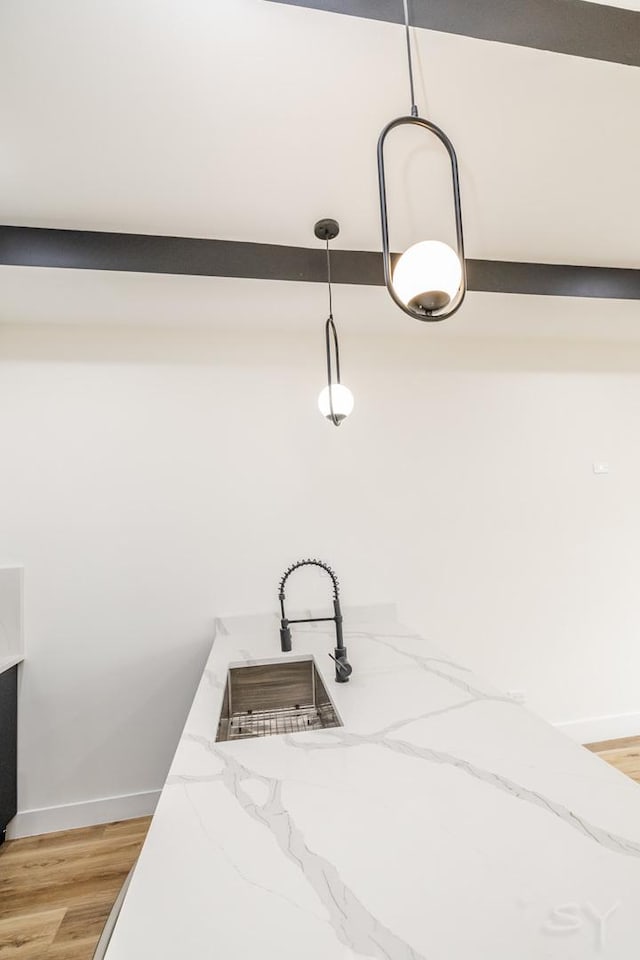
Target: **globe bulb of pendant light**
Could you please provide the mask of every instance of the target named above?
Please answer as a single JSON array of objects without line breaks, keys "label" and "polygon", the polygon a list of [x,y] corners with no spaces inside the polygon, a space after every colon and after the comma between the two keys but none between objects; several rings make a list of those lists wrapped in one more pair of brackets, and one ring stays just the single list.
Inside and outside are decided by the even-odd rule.
[{"label": "globe bulb of pendant light", "polygon": [[[335,383],[330,386],[326,386],[320,393],[318,400],[318,406],[321,414],[332,421],[331,406],[332,402],[333,407],[333,412],[337,421],[341,421],[347,417],[352,411],[354,407],[354,398],[352,392],[345,386],[339,383]],[[330,402],[330,390],[331,392],[331,403]]]},{"label": "globe bulb of pendant light", "polygon": [[451,247],[440,241],[428,240],[418,242],[407,249],[399,258],[393,272],[393,287],[398,298],[411,309],[421,309],[430,312],[445,309],[457,294],[462,284],[462,267],[457,254]]}]

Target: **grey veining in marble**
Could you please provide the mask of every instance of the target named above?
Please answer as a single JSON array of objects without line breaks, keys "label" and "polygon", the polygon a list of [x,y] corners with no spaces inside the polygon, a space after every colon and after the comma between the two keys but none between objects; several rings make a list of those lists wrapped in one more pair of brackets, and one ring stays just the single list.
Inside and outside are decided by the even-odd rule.
[{"label": "grey veining in marble", "polygon": [[296,629],[291,656],[313,656],[344,726],[253,741],[214,742],[228,665],[280,660],[277,617],[217,622],[214,646],[107,956],[111,960],[147,956],[162,960],[180,954],[191,958],[345,960],[370,957],[379,960],[584,960],[601,955],[636,960],[640,931],[640,789],[411,631],[372,615],[345,621],[345,637],[355,672],[349,685],[332,681],[331,629],[316,625]]}]

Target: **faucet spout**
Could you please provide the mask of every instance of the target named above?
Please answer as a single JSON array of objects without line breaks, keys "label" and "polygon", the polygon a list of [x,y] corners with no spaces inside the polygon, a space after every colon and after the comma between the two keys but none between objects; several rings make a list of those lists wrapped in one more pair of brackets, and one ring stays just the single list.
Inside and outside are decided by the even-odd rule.
[{"label": "faucet spout", "polygon": [[[280,603],[281,615],[280,639],[282,652],[290,652],[292,648],[292,640],[290,628],[291,623],[301,623],[331,621],[335,622],[336,638],[336,646],[333,655],[329,654],[335,662],[335,681],[342,683],[347,682],[352,672],[352,668],[347,659],[347,652],[344,643],[342,626],[343,620],[340,604],[339,593],[339,583],[336,575],[329,565],[317,559],[304,559],[290,566],[285,572],[280,582],[278,595]],[[292,572],[304,566],[316,566],[324,570],[331,578],[333,589],[333,604],[334,616],[291,620],[286,617],[285,608],[285,585]]]},{"label": "faucet spout", "polygon": [[281,642],[281,650],[284,652],[290,652],[292,649],[292,643],[291,632],[288,626],[289,621],[284,618],[281,622],[280,636]]}]

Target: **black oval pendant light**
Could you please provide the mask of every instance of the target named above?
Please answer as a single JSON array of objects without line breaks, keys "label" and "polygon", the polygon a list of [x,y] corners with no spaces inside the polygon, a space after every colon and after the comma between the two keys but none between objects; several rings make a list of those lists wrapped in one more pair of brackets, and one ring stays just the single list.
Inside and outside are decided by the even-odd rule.
[{"label": "black oval pendant light", "polygon": [[[340,426],[343,420],[352,412],[354,405],[353,393],[340,381],[340,358],[337,332],[333,317],[329,242],[339,235],[339,225],[337,221],[326,218],[315,223],[314,232],[316,237],[325,241],[326,247],[329,313],[325,326],[325,341],[327,372],[327,385],[321,392],[318,399],[318,405],[321,413],[336,426]],[[335,378],[333,369],[332,352],[335,358]]]},{"label": "black oval pendant light", "polygon": [[[460,308],[466,293],[466,279],[461,202],[457,158],[453,145],[444,132],[430,121],[419,116],[415,100],[409,19],[408,0],[403,0],[405,29],[411,99],[411,114],[394,119],[384,127],[379,138],[377,152],[385,285],[393,300],[404,312],[421,321],[440,321],[453,315]],[[403,125],[415,126],[436,137],[444,146],[450,158],[457,243],[457,252],[440,240],[423,240],[409,247],[399,258],[393,270],[391,265],[384,157],[385,142],[391,131]]]}]

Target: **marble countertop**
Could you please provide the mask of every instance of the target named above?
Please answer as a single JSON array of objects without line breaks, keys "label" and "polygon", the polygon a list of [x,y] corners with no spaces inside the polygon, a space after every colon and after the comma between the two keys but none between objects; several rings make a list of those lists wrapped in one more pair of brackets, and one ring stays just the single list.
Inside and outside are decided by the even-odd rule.
[{"label": "marble countertop", "polygon": [[[593,956],[637,960],[640,944],[640,787],[451,659],[429,641],[389,619],[345,616],[345,640],[354,672],[349,684],[336,685],[327,652],[334,647],[333,623],[293,627],[293,653],[280,655],[277,618],[218,621],[213,648],[106,956],[108,960],[212,960],[353,960],[584,960]],[[344,725],[340,728],[235,742],[214,742],[228,665],[312,654]]]}]

